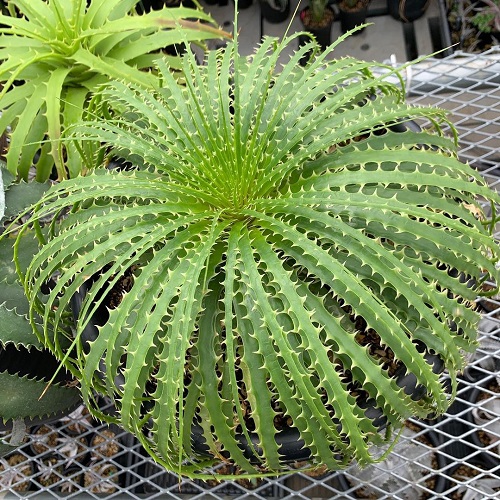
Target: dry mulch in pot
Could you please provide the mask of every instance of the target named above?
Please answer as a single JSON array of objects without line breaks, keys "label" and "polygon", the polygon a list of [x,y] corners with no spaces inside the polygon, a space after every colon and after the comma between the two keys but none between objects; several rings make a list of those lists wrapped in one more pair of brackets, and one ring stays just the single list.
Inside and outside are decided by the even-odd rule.
[{"label": "dry mulch in pot", "polygon": [[14,491],[19,492],[25,492],[29,491],[31,484],[30,479],[33,473],[33,467],[32,465],[26,456],[20,453],[15,453],[5,458],[0,458],[0,492],[5,491],[9,488]]}]

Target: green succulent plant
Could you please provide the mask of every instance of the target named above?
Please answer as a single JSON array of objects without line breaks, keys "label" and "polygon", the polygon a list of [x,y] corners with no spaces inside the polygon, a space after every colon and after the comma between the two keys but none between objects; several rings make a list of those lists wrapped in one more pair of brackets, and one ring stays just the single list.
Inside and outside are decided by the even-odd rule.
[{"label": "green succulent plant", "polygon": [[[84,144],[106,144],[93,159],[97,168],[105,152],[130,162],[125,169],[92,168],[86,177],[61,181],[42,197],[25,229],[49,214],[65,214],[55,219],[37,254],[22,276],[38,337],[80,381],[84,400],[94,415],[117,423],[138,436],[147,451],[168,469],[191,477],[212,478],[215,473],[207,468],[221,462],[230,462],[249,475],[275,474],[290,467],[279,443],[283,422],[291,426],[311,455],[310,464],[339,469],[354,459],[362,466],[379,459],[379,444],[390,438],[373,419],[367,407],[382,414],[388,429],[398,429],[407,417],[443,413],[454,396],[457,372],[464,368],[466,352],[474,350],[478,315],[473,306],[486,274],[497,279],[498,248],[491,235],[493,222],[485,219],[479,198],[495,206],[499,198],[471,168],[457,160],[457,140],[443,110],[406,105],[403,89],[370,71],[376,65],[351,58],[327,59],[341,39],[302,68],[298,63],[307,52],[320,50],[314,41],[303,45],[280,67],[278,59],[299,34],[280,41],[267,37],[249,59],[239,55],[237,39],[222,50],[209,53],[201,66],[189,50],[181,59],[187,85],[179,87],[167,64],[158,62],[162,85],[153,92],[134,82],[116,81],[99,92],[90,105],[90,121],[76,129],[72,138]],[[64,346],[72,319],[69,303],[84,285],[87,289],[68,348]],[[96,392],[113,400],[117,414],[104,415],[96,401]],[[40,287],[56,272],[59,277],[45,304],[40,302]],[[81,340],[84,330],[95,323],[98,334],[88,342]],[[411,375],[420,394],[417,398],[401,380]],[[428,360],[431,355],[439,357],[446,375]],[[203,437],[201,450],[194,447],[193,430]],[[407,121],[417,120],[426,127],[416,132]],[[108,316],[99,325],[94,319],[102,313]],[[92,113],[107,120],[91,120]]]},{"label": "green succulent plant", "polygon": [[309,7],[312,15],[312,19],[316,22],[320,22],[323,19],[325,10],[327,8],[329,1],[327,0],[309,0]]},{"label": "green succulent plant", "polygon": [[477,11],[471,19],[472,24],[480,31],[486,33],[500,32],[500,0],[483,0],[483,5],[473,10]]},{"label": "green succulent plant", "polygon": [[[74,387],[66,387],[63,378],[46,390],[53,371],[57,369],[58,362],[44,347],[35,334],[28,318],[29,306],[17,273],[13,258],[15,237],[4,237],[0,242],[0,267],[2,271],[0,282],[0,429],[11,428],[12,434],[8,442],[0,441],[0,456],[4,455],[23,442],[27,426],[49,419],[59,417],[69,412],[81,402],[79,391]],[[49,185],[45,184],[15,183],[12,174],[0,166],[0,222],[14,217],[31,203],[37,201]],[[34,234],[28,232],[19,240],[18,263],[25,270],[38,248],[38,241]]]},{"label": "green succulent plant", "polygon": [[[9,0],[8,5],[10,15],[0,14],[0,133],[10,129],[10,142],[7,158],[8,169],[26,180],[31,166],[36,161],[37,180],[42,182],[48,179],[55,164],[59,179],[78,175],[82,168],[79,156],[72,147],[63,148],[59,140],[62,129],[79,121],[93,91],[108,80],[125,78],[129,81],[149,87],[157,81],[150,69],[159,56],[157,52],[182,41],[186,43],[224,36],[222,32],[214,27],[212,19],[200,10],[185,8],[166,8],[138,16],[134,9],[139,0]],[[175,56],[169,63],[175,67]]]}]

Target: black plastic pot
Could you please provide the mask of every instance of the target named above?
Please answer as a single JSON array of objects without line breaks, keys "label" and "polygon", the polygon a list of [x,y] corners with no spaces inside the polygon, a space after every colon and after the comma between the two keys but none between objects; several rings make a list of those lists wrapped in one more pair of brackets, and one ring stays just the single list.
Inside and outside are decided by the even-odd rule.
[{"label": "black plastic pot", "polygon": [[497,473],[489,474],[485,471],[481,471],[480,464],[475,464],[469,465],[465,463],[463,464],[458,464],[448,473],[453,489],[456,498],[466,498],[470,500],[480,500],[498,498],[500,480]]},{"label": "black plastic pot", "polygon": [[136,9],[139,14],[153,10],[159,10],[164,8],[162,7],[180,7],[181,3],[183,7],[195,8],[196,4],[191,0],[173,0],[143,0],[138,3]]},{"label": "black plastic pot", "polygon": [[[279,452],[288,462],[303,461],[308,460],[312,454],[308,448],[304,448],[304,443],[300,438],[298,430],[293,428],[285,428],[280,433],[275,436],[276,441],[279,447]],[[240,447],[243,451],[245,456],[253,463],[260,463],[254,452],[260,453],[262,449],[258,446],[259,440],[257,434],[250,434],[251,442],[250,444],[242,434],[237,437]],[[191,439],[193,447],[200,455],[212,456],[210,453],[202,434],[202,428],[199,426],[193,426]]]},{"label": "black plastic pot", "polygon": [[[1,492],[5,495],[1,495],[2,498],[15,498],[24,497],[23,494],[34,489],[35,485],[33,483],[33,477],[36,471],[35,467],[32,461],[31,461],[22,453],[14,452],[4,459],[9,465],[14,470],[17,472],[17,477],[14,484],[12,484],[12,489],[15,491],[16,495],[10,496],[8,492],[6,493],[3,488],[1,482],[0,484]],[[0,476],[2,476],[2,470],[0,470]]]},{"label": "black plastic pot", "polygon": [[60,492],[66,494],[75,492],[79,492],[81,486],[83,486],[84,470],[81,466],[77,465],[72,465],[67,468],[63,469],[62,474],[63,482],[58,488]]},{"label": "black plastic pot", "polygon": [[305,30],[313,34],[323,51],[330,45],[332,41],[331,36],[332,26],[335,18],[334,11],[327,6],[325,10],[326,15],[324,21],[318,24],[313,23],[310,21],[309,6],[300,11],[300,18],[303,24]]},{"label": "black plastic pot", "polygon": [[[436,431],[442,432],[446,435],[445,440],[446,442],[443,448],[444,453],[457,459],[461,460],[469,456],[474,453],[474,449],[461,438],[467,435],[470,430],[469,426],[465,423],[462,416],[468,410],[468,406],[457,398],[453,403],[448,410],[446,416],[440,417],[435,424]],[[459,391],[460,394],[460,386]]]},{"label": "black plastic pot", "polygon": [[391,16],[398,20],[405,22],[411,22],[423,16],[430,3],[430,0],[387,0],[388,9]]},{"label": "black plastic pot", "polygon": [[[339,3],[339,15],[341,30],[343,34],[365,23],[367,15],[368,10],[368,6],[366,6],[360,10],[354,11],[348,10],[344,10]],[[355,31],[352,35],[357,35],[363,32],[365,28]]]},{"label": "black plastic pot", "polygon": [[57,462],[64,463],[66,467],[75,464],[84,464],[89,462],[90,455],[88,451],[89,439],[89,432],[77,434],[69,434],[61,427],[57,421],[49,425],[46,424],[35,427],[30,431],[28,443],[28,448],[31,456],[38,457],[48,457],[53,459]]},{"label": "black plastic pot", "polygon": [[44,424],[33,427],[30,431],[29,448],[31,456],[44,457],[48,455],[53,455],[58,444],[57,439],[58,436],[56,427],[51,425]]},{"label": "black plastic pot", "polygon": [[273,0],[259,0],[260,7],[262,16],[266,21],[270,23],[275,24],[283,22],[288,19],[290,12],[290,0],[282,0],[277,2]]}]

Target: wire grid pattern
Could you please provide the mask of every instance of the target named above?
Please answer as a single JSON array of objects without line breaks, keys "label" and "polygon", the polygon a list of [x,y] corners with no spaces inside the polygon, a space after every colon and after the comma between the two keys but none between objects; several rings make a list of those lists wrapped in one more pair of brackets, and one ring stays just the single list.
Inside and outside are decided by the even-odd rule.
[{"label": "wire grid pattern", "polygon": [[[483,313],[479,328],[480,347],[462,376],[456,401],[445,416],[433,421],[409,420],[399,443],[386,461],[362,470],[353,465],[343,472],[331,473],[318,472],[313,475],[300,472],[276,479],[240,480],[227,482],[182,480],[166,472],[149,458],[135,438],[119,429],[98,424],[88,415],[84,407],[77,409],[70,417],[32,429],[30,441],[0,461],[0,498],[117,498],[267,499],[288,498],[311,499],[315,498],[446,499],[481,499],[498,498],[500,487],[500,296],[481,301]],[[480,55],[458,53],[443,59],[432,59],[420,63],[406,74],[407,93],[411,102],[420,105],[435,105],[448,109],[459,132],[462,159],[480,171],[493,187],[500,187],[500,46]]]}]

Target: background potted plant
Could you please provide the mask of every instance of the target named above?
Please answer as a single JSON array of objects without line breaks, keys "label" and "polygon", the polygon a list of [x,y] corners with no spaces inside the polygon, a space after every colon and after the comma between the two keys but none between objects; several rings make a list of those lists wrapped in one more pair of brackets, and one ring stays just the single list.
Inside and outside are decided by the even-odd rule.
[{"label": "background potted plant", "polygon": [[328,6],[329,0],[309,0],[309,5],[300,11],[300,18],[305,30],[314,35],[314,36],[323,51],[331,44],[331,31],[335,16],[333,10]]},{"label": "background potted plant", "polygon": [[500,36],[495,26],[498,22],[498,13],[499,11],[498,2],[479,2],[471,0],[448,0],[444,3],[443,8],[446,13],[447,21],[444,27],[449,33],[449,37],[452,43],[457,45],[460,50],[467,52],[481,52],[487,50],[499,42]]},{"label": "background potted plant", "polygon": [[16,452],[7,457],[3,458],[0,455],[0,488],[4,491],[9,488],[19,493],[28,491],[30,487],[30,478],[33,474],[33,466],[27,459],[27,457]]},{"label": "background potted plant", "polygon": [[494,34],[498,37],[500,33],[500,4],[499,0],[483,0],[479,2],[480,6],[474,7],[475,13],[471,20],[472,23],[483,33]]},{"label": "background potted plant", "polygon": [[[341,32],[345,33],[360,25],[364,24],[366,20],[370,0],[342,0],[338,3]],[[353,34],[358,34],[362,32],[364,28],[354,32]]]},{"label": "background potted plant", "polygon": [[423,16],[430,3],[430,0],[413,0],[409,1],[405,0],[387,0],[387,4],[389,12],[394,18],[406,22],[411,22]]},{"label": "background potted plant", "polygon": [[[59,140],[62,128],[79,121],[92,92],[111,78],[124,78],[146,86],[154,85],[156,80],[149,70],[161,50],[182,40],[186,43],[224,36],[208,15],[197,9],[167,7],[140,15],[134,11],[139,0],[51,0],[11,0],[7,5],[10,15],[0,14],[0,106],[2,113],[0,120],[0,134],[9,130],[9,147],[6,157],[8,170],[26,180],[30,169],[35,162],[37,180],[42,182],[50,177],[55,162],[58,179],[79,175],[82,169],[80,157],[70,145],[64,147]],[[169,60],[173,69],[179,68],[175,56]]]},{"label": "background potted plant", "polygon": [[[498,197],[471,168],[457,160],[457,140],[441,133],[449,124],[443,111],[404,103],[404,91],[369,70],[375,64],[349,59],[328,60],[335,44],[302,67],[297,64],[310,49],[320,49],[313,41],[297,50],[283,67],[277,61],[299,35],[281,40],[266,38],[250,59],[239,55],[237,39],[222,50],[207,54],[203,66],[189,49],[181,61],[190,78],[180,87],[164,62],[158,65],[160,84],[154,92],[135,82],[116,81],[99,91],[89,107],[89,122],[78,127],[70,138],[87,144],[88,176],[56,183],[34,208],[18,237],[49,214],[65,213],[64,219],[54,218],[39,251],[21,276],[30,306],[32,324],[40,339],[80,382],[84,399],[92,414],[132,431],[158,463],[177,473],[204,479],[214,479],[210,466],[224,461],[251,477],[290,470],[280,439],[291,432],[312,466],[339,469],[355,459],[362,467],[379,458],[379,445],[391,438],[379,429],[398,429],[408,417],[444,413],[456,386],[456,375],[465,365],[464,352],[474,350],[477,320],[475,301],[487,273],[496,281],[499,250],[491,235],[494,223],[485,219],[478,197],[496,204]],[[113,170],[99,168],[105,155],[120,155],[132,168]],[[393,125],[421,118],[429,124],[424,130],[394,131]],[[38,298],[43,283],[57,272],[58,278],[45,303]],[[102,412],[95,392],[113,402],[116,412]],[[98,332],[90,343],[81,340],[89,324]],[[81,300],[73,321],[70,306],[79,293]],[[63,345],[68,326],[73,327],[70,348]]]}]

